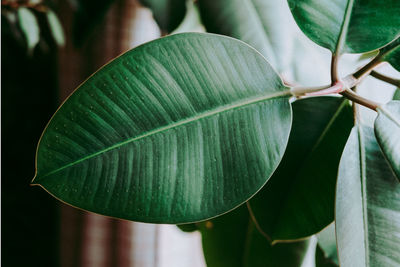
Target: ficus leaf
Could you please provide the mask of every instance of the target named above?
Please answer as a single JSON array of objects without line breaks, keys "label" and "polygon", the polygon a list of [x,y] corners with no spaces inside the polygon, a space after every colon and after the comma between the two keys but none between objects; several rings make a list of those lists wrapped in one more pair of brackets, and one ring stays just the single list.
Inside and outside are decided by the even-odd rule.
[{"label": "ficus leaf", "polygon": [[279,266],[292,267],[296,267],[301,266],[310,243],[309,240],[300,241],[289,243],[276,244],[272,246],[257,230],[253,222],[250,218],[245,204],[235,210],[217,218],[205,222],[199,223],[199,227],[202,237],[203,250],[207,266],[214,267],[254,267],[258,266],[271,267]]},{"label": "ficus leaf", "polygon": [[374,137],[373,129],[365,126],[356,125],[352,131],[343,153],[340,164],[336,194],[336,228],[340,266],[345,267],[400,266],[400,184],[397,180],[384,157]]},{"label": "ficus leaf", "polygon": [[289,5],[293,15],[297,23],[304,33],[312,40],[318,44],[330,50],[335,54],[348,53],[361,53],[377,49],[387,44],[397,37],[400,33],[400,1],[396,0],[288,0]]},{"label": "ficus leaf", "polygon": [[391,43],[380,50],[380,52],[383,61],[388,61],[393,67],[399,71],[400,71],[400,37],[399,37]]},{"label": "ficus leaf", "polygon": [[264,232],[274,241],[303,238],[315,234],[334,221],[334,203],[337,168],[343,148],[353,124],[353,118],[351,108],[343,98],[333,97],[315,97],[298,100],[293,103],[293,124],[287,148],[284,156],[276,172],[260,192],[249,201],[251,208],[258,223]]},{"label": "ficus leaf", "polygon": [[291,107],[288,101],[290,90],[284,86],[272,68],[258,52],[242,42],[231,38],[211,34],[187,33],[173,35],[139,46],[109,63],[86,81],[67,99],[50,121],[41,138],[37,153],[37,173],[33,183],[43,187],[56,197],[72,205],[87,210],[114,217],[138,221],[158,223],[182,223],[198,221],[224,213],[238,206],[255,194],[267,181],[280,161],[287,143],[291,124]]},{"label": "ficus leaf", "polygon": [[395,173],[398,179],[400,180],[400,101],[394,100],[385,105],[381,106],[377,109],[378,113],[378,116],[375,121],[375,132],[378,142],[381,147],[384,154],[389,162]]}]

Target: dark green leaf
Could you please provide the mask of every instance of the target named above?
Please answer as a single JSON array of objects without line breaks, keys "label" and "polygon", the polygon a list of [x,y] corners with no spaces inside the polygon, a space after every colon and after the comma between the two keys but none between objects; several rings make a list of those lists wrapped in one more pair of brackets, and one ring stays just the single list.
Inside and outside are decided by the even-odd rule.
[{"label": "dark green leaf", "polygon": [[186,12],[186,4],[187,0],[140,0],[141,3],[151,9],[153,13],[155,19],[162,31],[167,32],[171,32],[176,29],[181,22],[182,22]]},{"label": "dark green leaf", "polygon": [[400,37],[397,38],[397,39],[385,47],[380,50],[380,53],[382,56],[383,61],[388,61],[393,67],[399,71],[400,71]]},{"label": "dark green leaf", "polygon": [[257,266],[270,267],[284,266],[287,267],[296,267],[301,266],[309,244],[308,240],[289,243],[276,244],[271,246],[265,237],[260,234],[255,227],[244,205],[233,211],[227,214],[206,222],[200,223],[199,226],[202,236],[203,250],[207,265],[210,267],[259,267]]},{"label": "dark green leaf", "polygon": [[198,230],[198,228],[196,224],[194,223],[191,223],[187,224],[182,224],[176,226],[182,231],[185,232],[193,232],[197,230]]},{"label": "dark green leaf", "polygon": [[45,130],[39,144],[37,155],[37,172],[34,183],[42,186],[56,197],[74,206],[91,211],[115,217],[147,222],[178,223],[194,222],[218,215],[236,207],[251,197],[264,185],[276,168],[283,155],[287,142],[291,125],[291,108],[288,100],[290,91],[283,84],[271,67],[259,53],[244,43],[231,38],[209,34],[188,33],[173,35],[142,45],[119,57],[93,75],[72,94],[54,116]]},{"label": "dark green leaf", "polygon": [[375,121],[375,131],[378,142],[381,147],[384,154],[389,162],[395,173],[398,179],[400,180],[400,101],[394,100],[385,105],[381,106],[377,109],[378,113],[378,116]]},{"label": "dark green leaf", "polygon": [[338,178],[336,201],[336,225],[339,259],[341,267],[373,267],[377,266],[394,267],[400,265],[400,184],[397,180],[384,157],[376,141],[372,128],[358,125],[353,128],[341,159]]},{"label": "dark green leaf", "polygon": [[254,197],[250,201],[254,215],[263,231],[269,235],[274,241],[281,240],[304,238],[320,231],[334,220],[334,200],[337,169],[342,151],[353,123],[352,112],[348,102],[336,97],[316,97],[303,99],[293,103],[293,124],[287,149],[281,163],[273,176],[263,189]]},{"label": "dark green leaf", "polygon": [[330,49],[334,54],[349,53],[359,53],[374,50],[383,46],[395,39],[400,33],[400,1],[396,0],[288,0],[289,5],[293,15],[297,23],[302,30],[311,40],[324,47]]}]

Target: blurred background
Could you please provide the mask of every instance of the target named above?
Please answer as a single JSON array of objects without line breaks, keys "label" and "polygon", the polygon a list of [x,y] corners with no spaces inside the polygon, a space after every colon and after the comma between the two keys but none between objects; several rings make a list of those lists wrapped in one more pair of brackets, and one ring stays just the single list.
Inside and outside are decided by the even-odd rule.
[{"label": "blurred background", "polygon": [[[144,224],[113,219],[75,209],[56,200],[41,188],[29,186],[35,172],[35,156],[36,146],[42,131],[57,108],[67,96],[96,70],[118,55],[138,45],[169,33],[189,31],[206,31],[201,22],[196,5],[191,1],[180,0],[158,1],[166,4],[160,9],[168,12],[160,12],[156,1],[146,0],[58,0],[2,0],[1,30],[2,98],[1,104],[2,118],[2,185],[1,260],[2,266],[59,266],[63,267],[88,266],[99,267],[103,266],[176,267],[184,266],[199,267],[204,266],[200,232],[185,233],[179,230],[176,226]],[[306,38],[302,37],[292,42],[282,42],[284,51],[277,57],[280,63],[274,66],[288,83],[306,85],[329,84],[330,53],[314,44]],[[345,57],[341,63],[344,76],[363,62],[360,55]],[[376,81],[371,78],[370,88],[360,89],[361,93],[388,100],[394,90],[382,91],[372,90]],[[289,19],[281,21],[279,27],[290,27],[294,37],[300,34],[287,10],[284,15]],[[187,2],[185,10],[174,7],[177,2]],[[385,73],[399,75],[387,65]],[[372,122],[374,114],[366,114],[366,121]],[[302,49],[301,53],[292,53],[295,46]]]}]

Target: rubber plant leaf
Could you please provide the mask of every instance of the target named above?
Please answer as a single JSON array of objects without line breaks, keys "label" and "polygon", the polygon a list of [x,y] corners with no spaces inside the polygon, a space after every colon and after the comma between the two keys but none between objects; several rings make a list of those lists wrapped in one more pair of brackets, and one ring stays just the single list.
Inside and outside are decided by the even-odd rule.
[{"label": "rubber plant leaf", "polygon": [[266,182],[275,170],[283,155],[290,131],[292,116],[289,102],[290,90],[283,85],[281,80],[268,63],[257,51],[240,41],[227,37],[201,33],[184,33],[162,38],[135,48],[112,61],[84,82],[64,103],[50,121],[39,142],[36,161],[37,169],[33,184],[39,184],[56,197],[69,204],[86,210],[114,217],[143,222],[179,224],[203,220],[226,212],[240,205],[254,195]]},{"label": "rubber plant leaf", "polygon": [[293,103],[293,124],[287,149],[281,163],[273,176],[260,192],[253,198],[249,202],[255,218],[262,230],[275,242],[282,240],[290,240],[308,237],[320,231],[334,221],[334,214],[335,187],[337,176],[337,169],[341,155],[349,133],[353,125],[352,111],[347,101],[342,98],[326,96],[301,99]]},{"label": "rubber plant leaf", "polygon": [[392,267],[400,265],[400,211],[400,185],[384,157],[374,136],[373,129],[365,126],[356,125],[352,131],[343,153],[340,164],[336,194],[336,233],[338,245],[338,254],[341,267],[362,267],[383,266]]},{"label": "rubber plant leaf", "polygon": [[202,243],[203,251],[207,266],[218,267],[249,267],[258,266],[273,267],[277,266],[294,267],[301,266],[305,258],[305,255],[310,245],[309,239],[295,242],[271,245],[267,239],[258,231],[250,217],[245,205],[244,205],[227,214],[211,220],[197,224],[200,230],[202,237]]},{"label": "rubber plant leaf", "polygon": [[392,167],[394,172],[399,180],[400,181],[400,100],[394,100],[384,105],[380,106],[377,110],[378,112],[378,116],[375,121],[375,131],[376,137],[381,148],[386,158]]},{"label": "rubber plant leaf", "polygon": [[396,70],[400,71],[400,37],[399,37],[391,43],[380,50],[380,57],[381,55],[383,61],[386,61],[390,63]]},{"label": "rubber plant leaf", "polygon": [[289,5],[293,15],[297,23],[303,32],[312,40],[316,43],[328,49],[334,54],[351,53],[362,53],[377,49],[389,43],[400,35],[400,1],[396,0],[288,0]]}]

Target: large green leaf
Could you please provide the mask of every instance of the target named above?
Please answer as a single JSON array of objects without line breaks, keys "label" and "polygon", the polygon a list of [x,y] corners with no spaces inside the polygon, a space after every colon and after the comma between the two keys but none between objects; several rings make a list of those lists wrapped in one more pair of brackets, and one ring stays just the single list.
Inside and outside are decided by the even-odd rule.
[{"label": "large green leaf", "polygon": [[396,0],[288,0],[289,5],[293,15],[297,23],[302,30],[311,40],[324,47],[330,49],[334,54],[347,53],[358,53],[365,52],[376,49],[385,45],[391,41],[400,34],[400,1]]},{"label": "large green leaf", "polygon": [[153,13],[153,16],[156,21],[161,29],[166,32],[171,32],[177,28],[180,23],[181,23],[185,16],[186,10],[186,4],[187,0],[140,0],[143,4],[151,9]]},{"label": "large green leaf", "polygon": [[381,147],[384,154],[389,162],[395,173],[398,179],[400,180],[400,101],[394,100],[385,105],[378,108],[378,116],[375,121],[375,131],[378,142]]},{"label": "large green leaf", "polygon": [[336,201],[336,224],[339,258],[340,266],[345,267],[357,267],[382,266],[389,267],[400,266],[400,183],[396,180],[375,139],[372,127],[358,126],[354,127],[347,143],[341,159],[338,178]]},{"label": "large green leaf", "polygon": [[399,71],[400,71],[400,37],[397,38],[397,39],[385,47],[380,50],[380,53],[382,57],[383,61],[388,61],[393,67]]},{"label": "large green leaf", "polygon": [[114,60],[92,76],[71,95],[50,121],[39,143],[37,155],[37,174],[33,183],[39,184],[56,197],[72,205],[91,211],[115,217],[147,222],[182,223],[201,220],[224,213],[246,201],[263,186],[276,168],[284,153],[291,125],[291,108],[288,101],[290,90],[286,88],[271,67],[259,53],[244,43],[231,38],[209,34],[187,33],[169,36],[138,47]]},{"label": "large green leaf", "polygon": [[256,267],[260,266],[267,267],[269,266],[274,267],[279,266],[292,267],[299,267],[303,261],[309,245],[309,241],[307,240],[297,242],[277,244],[271,246],[265,237],[258,232],[254,224],[250,218],[245,205],[244,205],[229,213],[209,221],[198,224],[202,237],[203,250],[207,266],[212,267],[245,267],[243,266]]},{"label": "large green leaf", "polygon": [[353,123],[351,107],[342,98],[334,97],[317,97],[303,99],[293,103],[293,124],[287,149],[281,163],[273,176],[263,189],[249,201],[255,217],[263,231],[270,236],[273,241],[303,238],[318,232],[334,221],[334,200],[337,169],[342,151]]}]

